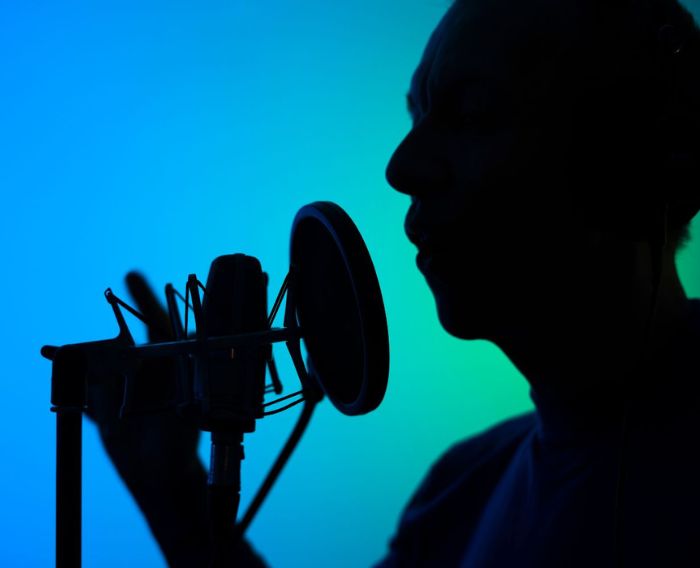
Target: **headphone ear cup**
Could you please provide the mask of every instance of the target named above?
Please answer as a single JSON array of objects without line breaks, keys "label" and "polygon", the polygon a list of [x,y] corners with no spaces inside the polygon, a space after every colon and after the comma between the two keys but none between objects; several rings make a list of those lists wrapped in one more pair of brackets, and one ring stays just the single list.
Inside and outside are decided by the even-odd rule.
[{"label": "headphone ear cup", "polygon": [[686,224],[700,209],[700,51],[698,47],[697,29],[691,32],[692,36],[684,38],[676,26],[664,25],[658,30],[658,56],[663,86],[666,90],[664,109],[657,123],[658,148],[661,155],[661,175],[658,185],[663,197],[669,204],[669,225],[676,227]]},{"label": "headphone ear cup", "polygon": [[683,116],[668,117],[664,119],[660,134],[664,140],[661,151],[665,154],[662,160],[662,172],[663,176],[658,185],[663,197],[670,205],[670,216],[669,221],[672,226],[680,226],[686,224],[700,209],[700,120],[696,120]]}]

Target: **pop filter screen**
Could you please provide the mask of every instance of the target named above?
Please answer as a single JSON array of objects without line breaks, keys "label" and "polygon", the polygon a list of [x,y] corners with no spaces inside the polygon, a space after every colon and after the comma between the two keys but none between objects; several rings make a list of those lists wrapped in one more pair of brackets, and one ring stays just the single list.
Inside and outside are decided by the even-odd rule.
[{"label": "pop filter screen", "polygon": [[360,415],[372,411],[382,402],[387,386],[389,363],[388,331],[383,301],[375,269],[362,237],[353,222],[343,209],[331,202],[315,202],[300,209],[293,221],[290,252],[296,314],[307,350],[309,371],[335,406],[346,415]]}]

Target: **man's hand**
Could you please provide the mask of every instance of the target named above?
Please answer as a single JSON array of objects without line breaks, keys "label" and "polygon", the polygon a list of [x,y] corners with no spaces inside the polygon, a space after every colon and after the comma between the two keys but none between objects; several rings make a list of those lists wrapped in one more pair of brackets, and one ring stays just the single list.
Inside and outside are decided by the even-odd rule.
[{"label": "man's hand", "polygon": [[[194,469],[202,467],[196,455],[200,433],[195,424],[179,416],[172,402],[176,379],[174,361],[169,358],[148,358],[140,361],[132,380],[138,393],[134,405],[134,411],[120,419],[119,413],[124,395],[124,376],[93,377],[89,382],[87,415],[96,423],[107,452],[127,485],[134,483],[157,486],[170,483],[178,483]],[[174,339],[167,314],[142,276],[132,272],[126,276],[127,287],[139,311],[146,317],[149,342],[155,343]]]},{"label": "man's hand", "polygon": [[[185,567],[206,566],[209,548],[206,505],[206,473],[196,453],[200,434],[196,425],[180,416],[172,403],[176,378],[174,362],[167,358],[147,358],[139,363],[132,378],[138,391],[134,404],[134,411],[121,418],[119,414],[124,395],[124,376],[112,375],[88,378],[88,414],[96,424],[108,455],[142,511],[170,566]],[[128,290],[139,311],[146,317],[149,342],[160,342],[174,339],[166,312],[142,276],[132,272],[126,278]]]},{"label": "man's hand", "polygon": [[[176,374],[174,360],[167,358],[148,358],[141,361],[132,379],[137,393],[134,402],[134,411],[121,418],[119,414],[124,394],[124,378],[116,375],[89,378],[87,414],[96,424],[108,454],[142,511],[170,566],[180,568],[207,567],[210,562],[209,530],[208,523],[206,473],[198,457],[197,450],[200,433],[196,424],[179,415],[174,405]],[[147,323],[148,342],[155,343],[174,339],[167,313],[141,274],[131,272],[126,277],[128,291]],[[265,564],[246,541],[235,542],[236,567],[241,568],[265,568]]]}]

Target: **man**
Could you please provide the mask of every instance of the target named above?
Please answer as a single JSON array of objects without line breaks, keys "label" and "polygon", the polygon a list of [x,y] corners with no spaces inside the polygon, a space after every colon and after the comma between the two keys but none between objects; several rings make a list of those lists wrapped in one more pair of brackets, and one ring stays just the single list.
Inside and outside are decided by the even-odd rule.
[{"label": "man", "polygon": [[[393,155],[386,172],[391,185],[412,197],[405,230],[419,249],[418,264],[434,294],[440,321],[448,332],[463,339],[488,339],[500,347],[531,384],[536,411],[504,422],[448,451],[433,467],[407,507],[382,566],[671,566],[700,565],[700,523],[693,513],[700,509],[700,461],[693,450],[700,430],[698,386],[700,362],[692,352],[700,337],[700,302],[687,299],[677,275],[674,253],[687,237],[687,223],[698,210],[698,104],[699,33],[690,15],[673,0],[531,0],[460,0],[449,9],[432,36],[412,81],[408,98],[414,126]],[[196,436],[174,417],[126,427],[112,419],[101,393],[94,392],[95,415],[108,451],[137,499],[171,565],[196,566],[206,552],[204,472],[196,457]],[[140,309],[157,320],[157,303],[140,278],[132,276],[129,285]],[[171,371],[154,363],[142,372],[162,377]],[[165,448],[155,457],[148,447]],[[250,554],[246,566],[258,563]]]},{"label": "man", "polygon": [[[589,0],[464,0],[455,2],[434,32],[411,82],[408,100],[413,126],[387,166],[387,179],[394,188],[412,196],[405,230],[418,249],[418,264],[434,294],[440,321],[448,332],[463,339],[487,339],[498,345],[529,382],[536,411],[505,422],[452,448],[435,464],[406,509],[383,566],[547,567],[596,566],[700,566],[700,484],[700,460],[693,445],[700,430],[700,362],[694,352],[700,341],[700,301],[687,299],[677,274],[674,255],[697,208],[699,144],[686,131],[700,135],[698,116],[698,31],[689,14],[674,1],[600,2]],[[674,160],[683,154],[693,165]]]}]

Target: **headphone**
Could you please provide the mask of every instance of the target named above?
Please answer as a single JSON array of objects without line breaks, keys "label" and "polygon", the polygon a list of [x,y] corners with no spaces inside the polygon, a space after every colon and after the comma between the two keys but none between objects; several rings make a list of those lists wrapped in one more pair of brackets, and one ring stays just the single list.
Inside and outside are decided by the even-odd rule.
[{"label": "headphone", "polygon": [[700,108],[692,108],[700,103],[700,70],[697,66],[700,56],[698,48],[700,32],[696,29],[691,33],[682,34],[678,27],[666,24],[657,31],[657,62],[659,78],[665,97],[663,110],[659,119],[657,130],[665,156],[662,199],[669,205],[667,225],[680,226],[690,221],[700,208],[700,191],[688,179],[697,180],[700,186]]},{"label": "headphone", "polygon": [[[665,105],[653,134],[660,137],[661,147],[666,155],[660,180],[663,184],[657,193],[651,196],[651,215],[647,218],[642,230],[649,245],[651,258],[651,295],[638,365],[633,371],[643,370],[650,348],[658,307],[658,300],[668,248],[670,225],[678,227],[690,221],[700,208],[700,191],[693,195],[688,179],[700,179],[700,152],[692,153],[693,145],[700,150],[700,145],[691,134],[700,132],[700,116],[679,113],[679,109],[684,109],[684,99],[692,96],[692,87],[700,85],[700,78],[694,85],[681,82],[692,77],[692,73],[684,73],[684,67],[688,65],[688,55],[696,46],[697,38],[682,38],[676,26],[667,24],[660,27],[657,33],[658,46],[657,59],[660,84],[665,90]],[[629,433],[630,389],[630,373],[623,378],[623,391],[624,395],[619,446],[619,458],[615,491],[614,536],[614,547],[615,561],[618,568],[625,567],[624,534],[624,488],[627,471],[626,452]]]}]

